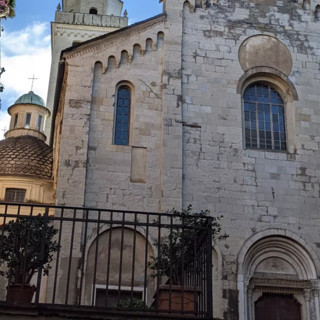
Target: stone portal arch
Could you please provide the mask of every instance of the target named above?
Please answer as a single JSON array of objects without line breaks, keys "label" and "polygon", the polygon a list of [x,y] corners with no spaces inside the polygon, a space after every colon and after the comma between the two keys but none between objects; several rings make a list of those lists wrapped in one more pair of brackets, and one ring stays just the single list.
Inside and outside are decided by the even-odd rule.
[{"label": "stone portal arch", "polygon": [[[315,254],[305,241],[285,230],[267,230],[257,234],[245,242],[238,255],[238,279],[239,301],[239,320],[256,320],[255,313],[257,306],[261,305],[262,302],[271,304],[271,301],[290,306],[290,303],[300,310],[297,319],[305,320],[314,319],[319,320],[319,262]],[[280,320],[288,320],[284,318]]]},{"label": "stone portal arch", "polygon": [[151,272],[147,265],[154,253],[152,246],[142,233],[136,230],[130,228],[114,227],[102,231],[88,245],[85,264],[84,285],[82,295],[82,303],[86,305],[102,305],[98,300],[98,294],[103,295],[102,300],[109,295],[111,298],[111,304],[107,301],[109,307],[112,306],[112,296],[118,296],[118,291],[133,293],[133,298],[138,294],[139,298],[144,298],[147,304],[151,301],[153,293],[153,285],[154,281],[151,276]]}]

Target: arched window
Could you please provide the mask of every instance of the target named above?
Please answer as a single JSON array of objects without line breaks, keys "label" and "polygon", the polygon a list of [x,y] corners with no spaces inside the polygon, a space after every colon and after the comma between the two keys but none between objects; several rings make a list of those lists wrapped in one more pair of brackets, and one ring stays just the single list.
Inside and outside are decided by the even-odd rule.
[{"label": "arched window", "polygon": [[129,145],[129,138],[130,118],[131,96],[131,92],[130,88],[126,85],[122,85],[118,88],[117,93],[116,115],[115,118],[115,125],[114,144],[119,145]]},{"label": "arched window", "polygon": [[243,94],[244,111],[245,143],[246,148],[254,149],[277,150],[287,150],[286,137],[285,119],[284,112],[284,103],[279,93],[273,88],[267,84],[263,83],[255,83],[246,88]]},{"label": "arched window", "polygon": [[89,10],[89,14],[95,14],[96,15],[98,13],[96,8],[92,8]]}]

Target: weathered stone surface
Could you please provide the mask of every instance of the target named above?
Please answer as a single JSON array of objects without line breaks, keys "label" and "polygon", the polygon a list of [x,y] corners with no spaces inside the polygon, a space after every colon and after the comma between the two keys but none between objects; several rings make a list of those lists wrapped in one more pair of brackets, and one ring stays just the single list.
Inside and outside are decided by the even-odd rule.
[{"label": "weathered stone surface", "polygon": [[291,72],[292,68],[292,59],[290,53],[285,45],[275,38],[270,36],[264,35],[257,35],[249,38],[244,41],[241,45],[239,49],[239,61],[244,71],[246,71],[254,67],[267,66],[281,71],[288,76]]},{"label": "weathered stone surface", "polygon": [[[275,283],[281,277],[284,293],[293,294],[310,316],[301,319],[319,319],[319,302],[315,293],[308,299],[302,294],[307,290],[318,290],[320,271],[319,265],[320,150],[320,115],[319,66],[320,60],[319,23],[315,18],[315,1],[307,10],[301,1],[275,1],[271,0],[239,1],[191,1],[185,5],[183,0],[165,0],[165,7],[167,14],[84,44],[78,48],[65,52],[64,58],[68,66],[65,87],[66,93],[60,105],[63,122],[57,195],[60,203],[149,211],[192,206],[196,209],[210,209],[213,214],[224,216],[222,227],[231,237],[218,243],[215,254],[215,286],[218,294],[214,295],[215,317],[227,319],[251,319],[253,310],[247,308],[247,304],[254,305],[250,297],[258,298],[258,292],[273,292],[281,287]],[[247,86],[256,82],[267,83],[278,91],[284,101],[288,150],[281,152],[244,148],[242,93]],[[130,127],[130,139],[128,147],[113,145],[113,135],[116,87],[120,83],[130,83],[134,89]],[[246,274],[245,264],[250,247],[258,243],[268,245],[265,239],[273,239],[277,244],[286,243],[285,252],[290,252],[289,247],[295,248],[294,253],[283,258],[275,246],[273,250],[275,261],[267,256],[256,269],[265,282],[255,282],[256,274]],[[146,148],[146,183],[134,183],[130,178],[132,163],[131,151],[133,147]],[[290,276],[297,275],[298,263],[289,264],[290,259],[304,261],[307,272],[293,281]],[[260,44],[251,50],[246,44],[259,38],[268,44],[262,51]]]}]

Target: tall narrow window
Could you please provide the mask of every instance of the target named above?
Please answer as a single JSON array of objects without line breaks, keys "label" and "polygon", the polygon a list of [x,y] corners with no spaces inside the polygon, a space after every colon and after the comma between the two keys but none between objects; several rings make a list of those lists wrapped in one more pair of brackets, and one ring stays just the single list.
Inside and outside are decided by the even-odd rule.
[{"label": "tall narrow window", "polygon": [[5,193],[5,201],[12,202],[23,202],[25,201],[25,197],[26,191],[25,189],[11,188],[6,188]]},{"label": "tall narrow window", "polygon": [[43,118],[40,114],[38,117],[37,130],[40,131],[41,130],[42,120]]},{"label": "tall narrow window", "polygon": [[287,147],[286,142],[286,134],[284,110],[284,103],[279,93],[274,89],[268,85],[259,83],[250,86],[245,90],[243,96],[244,110],[245,144],[246,148],[273,150],[286,150]]},{"label": "tall narrow window", "polygon": [[129,87],[124,85],[119,87],[117,91],[117,101],[116,110],[115,125],[114,144],[119,145],[129,145],[129,137],[130,115],[131,95],[131,91]]},{"label": "tall narrow window", "polygon": [[15,114],[14,119],[14,123],[13,127],[14,129],[17,128],[18,118],[18,114]]},{"label": "tall narrow window", "polygon": [[30,128],[31,113],[27,113],[26,116],[25,128]]}]

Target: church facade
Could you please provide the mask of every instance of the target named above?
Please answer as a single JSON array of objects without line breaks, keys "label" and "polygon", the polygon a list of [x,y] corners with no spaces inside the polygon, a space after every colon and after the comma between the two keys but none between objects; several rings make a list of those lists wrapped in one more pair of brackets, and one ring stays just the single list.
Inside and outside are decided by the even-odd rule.
[{"label": "church facade", "polygon": [[319,180],[320,176],[319,129],[319,71],[320,53],[318,12],[319,4],[315,1],[195,1],[165,0],[163,14],[66,50],[62,54],[63,61],[61,91],[57,99],[56,135],[56,148],[59,152],[59,162],[56,167],[57,189],[57,203],[147,211],[162,211],[191,205],[196,209],[208,209],[214,214],[224,216],[223,227],[230,237],[216,245],[214,269],[214,316],[223,319],[264,319],[266,310],[279,303],[285,305],[283,313],[299,309],[298,319],[319,319],[320,258],[319,243]]},{"label": "church facade", "polygon": [[52,109],[53,169],[54,191],[57,205],[153,212],[165,212],[173,208],[186,208],[191,204],[195,211],[209,209],[213,216],[222,216],[222,228],[230,237],[216,243],[213,255],[213,318],[229,320],[261,320],[265,319],[320,320],[320,242],[319,237],[320,215],[320,71],[320,2],[315,0],[280,1],[272,0],[163,0],[163,14],[89,40],[62,51],[57,72],[56,92]]}]

